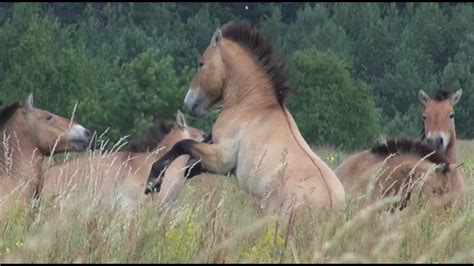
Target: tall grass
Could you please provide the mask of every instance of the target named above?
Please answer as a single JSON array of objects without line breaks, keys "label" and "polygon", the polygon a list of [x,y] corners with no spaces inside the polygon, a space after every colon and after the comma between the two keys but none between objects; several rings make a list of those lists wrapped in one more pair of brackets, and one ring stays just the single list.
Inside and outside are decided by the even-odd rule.
[{"label": "tall grass", "polygon": [[[474,213],[472,198],[465,209],[436,210],[424,207],[421,203],[414,201],[404,210],[391,213],[386,211],[386,207],[392,203],[390,199],[381,200],[360,210],[353,201],[348,201],[345,210],[339,213],[315,213],[307,209],[296,212],[287,219],[261,218],[239,189],[235,178],[215,175],[201,175],[189,180],[175,203],[167,209],[155,205],[145,197],[136,211],[132,213],[124,213],[121,209],[97,204],[91,193],[84,192],[66,202],[61,212],[56,212],[53,206],[44,206],[38,209],[29,209],[16,204],[0,217],[0,261],[5,262],[99,263],[112,262],[134,263],[197,262],[266,262],[275,263],[302,262],[400,262],[470,262],[474,262]],[[470,196],[474,187],[473,141],[468,151],[462,150],[457,161],[465,162],[463,171]],[[314,150],[334,168],[348,155],[326,147]]]}]

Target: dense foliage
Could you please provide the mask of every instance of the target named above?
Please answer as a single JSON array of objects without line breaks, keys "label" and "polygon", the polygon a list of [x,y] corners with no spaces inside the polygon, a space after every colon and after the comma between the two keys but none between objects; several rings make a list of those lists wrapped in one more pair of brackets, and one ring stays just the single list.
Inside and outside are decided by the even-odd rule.
[{"label": "dense foliage", "polygon": [[[297,89],[288,97],[288,106],[294,114],[303,135],[311,143],[336,145],[345,148],[356,148],[364,146],[380,134],[417,136],[421,120],[417,91],[421,88],[432,95],[438,88],[463,89],[463,95],[456,109],[456,122],[459,138],[474,138],[474,125],[472,121],[474,93],[474,6],[469,3],[290,3],[273,4],[264,3],[0,3],[0,104],[23,98],[33,90],[38,106],[69,117],[78,102],[75,118],[99,134],[110,127],[109,136],[114,143],[121,136],[139,134],[149,126],[155,116],[173,118],[177,109],[182,107],[182,100],[195,69],[198,56],[208,44],[214,30],[220,25],[232,19],[244,19],[261,28],[275,43],[290,66],[292,85]],[[217,111],[205,118],[191,120],[193,125],[209,130]]]}]

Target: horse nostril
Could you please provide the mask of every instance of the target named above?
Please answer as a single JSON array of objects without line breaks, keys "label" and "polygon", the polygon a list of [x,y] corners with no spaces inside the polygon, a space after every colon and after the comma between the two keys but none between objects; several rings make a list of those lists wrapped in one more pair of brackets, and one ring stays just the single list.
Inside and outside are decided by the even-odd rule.
[{"label": "horse nostril", "polygon": [[437,141],[437,145],[443,145],[443,141],[444,143],[443,138],[438,138]]}]

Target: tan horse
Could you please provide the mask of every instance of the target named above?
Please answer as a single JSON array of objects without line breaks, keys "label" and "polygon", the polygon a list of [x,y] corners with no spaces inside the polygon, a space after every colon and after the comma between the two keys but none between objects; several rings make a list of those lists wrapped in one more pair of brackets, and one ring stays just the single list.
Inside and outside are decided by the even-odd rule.
[{"label": "tan horse", "polygon": [[59,153],[67,151],[81,151],[88,147],[90,139],[90,135],[88,130],[82,126],[65,118],[40,109],[34,108],[33,103],[33,95],[29,94],[25,104],[18,102],[8,105],[0,111],[0,126],[1,130],[0,157],[0,208],[7,206],[7,203],[18,195],[22,203],[28,203],[36,194],[39,186],[41,182],[40,177],[44,156],[49,156],[53,153]]},{"label": "tan horse", "polygon": [[[73,159],[46,169],[45,174],[45,181],[43,191],[43,201],[56,207],[61,207],[67,203],[63,200],[77,194],[76,191],[80,191],[82,196],[86,193],[92,193],[93,198],[101,202],[117,204],[125,210],[132,210],[136,207],[139,200],[143,198],[143,191],[152,163],[158,159],[177,142],[184,139],[192,139],[198,141],[202,141],[206,135],[201,130],[188,126],[183,115],[178,111],[176,123],[165,121],[157,120],[148,135],[131,142],[127,151],[114,152],[102,154],[93,154]],[[171,203],[176,197],[184,181],[186,173],[183,169],[187,166],[188,156],[182,156],[175,160],[171,166],[170,171],[165,178],[164,190],[154,199],[162,203]]]},{"label": "tan horse", "polygon": [[423,90],[419,90],[419,98],[424,107],[423,112],[423,121],[424,125],[422,131],[422,140],[426,140],[426,142],[435,147],[438,152],[446,156],[450,163],[456,163],[456,135],[454,119],[454,111],[453,107],[457,104],[460,99],[462,94],[462,90],[459,90],[454,93],[439,89],[434,99],[430,98]]},{"label": "tan horse", "polygon": [[[457,163],[456,156],[456,143],[457,141],[454,118],[454,107],[459,101],[462,95],[462,90],[460,89],[455,92],[444,90],[438,90],[434,98],[430,98],[423,90],[420,90],[418,95],[420,100],[424,107],[422,112],[423,122],[422,134],[421,139],[425,141],[436,149],[438,153],[443,154],[447,159],[449,163],[453,164]],[[465,182],[460,168],[456,168],[457,180],[462,196],[466,200],[467,195]]]},{"label": "tan horse", "polygon": [[389,196],[400,195],[402,201],[398,203],[400,208],[405,207],[412,194],[416,182],[422,186],[419,194],[424,202],[432,203],[434,199],[442,199],[449,207],[456,198],[452,197],[464,193],[462,178],[456,174],[458,165],[450,163],[446,157],[438,153],[429,145],[419,140],[401,139],[392,140],[381,143],[377,143],[369,150],[361,151],[350,156],[335,169],[336,174],[341,180],[348,195],[352,198],[359,198],[365,196],[367,192],[373,189],[373,196],[368,202]]},{"label": "tan horse", "polygon": [[454,123],[454,106],[461,100],[462,90],[459,90],[454,93],[443,90],[438,90],[434,99],[431,99],[422,89],[418,93],[419,98],[424,107],[423,112],[423,126],[421,139],[434,146],[436,150],[447,157],[450,163],[456,163],[456,129]]},{"label": "tan horse", "polygon": [[225,174],[231,171],[237,176],[239,187],[260,204],[265,213],[274,213],[278,210],[286,211],[291,207],[296,207],[305,202],[326,209],[341,209],[345,203],[345,195],[343,187],[331,168],[316,155],[302,137],[290,113],[284,105],[284,100],[289,89],[286,68],[274,49],[271,42],[265,39],[259,31],[243,23],[230,22],[215,32],[210,44],[200,59],[198,68],[184,101],[186,106],[194,116],[203,116],[217,102],[222,101],[222,109],[212,129],[212,144],[200,143],[190,140],[180,141],[161,159],[154,164],[149,176],[146,194],[160,188],[162,170],[176,157],[183,154],[189,154],[193,158],[201,160],[202,168],[216,174]]}]

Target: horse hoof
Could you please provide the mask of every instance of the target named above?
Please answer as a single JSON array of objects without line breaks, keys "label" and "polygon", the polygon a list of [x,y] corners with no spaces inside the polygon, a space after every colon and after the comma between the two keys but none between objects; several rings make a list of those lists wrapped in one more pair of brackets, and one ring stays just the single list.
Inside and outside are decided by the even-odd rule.
[{"label": "horse hoof", "polygon": [[157,179],[151,179],[153,180],[149,181],[145,189],[145,195],[147,195],[151,193],[156,193],[160,191],[161,186],[161,182],[160,178],[155,178]]}]

